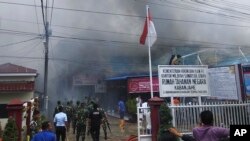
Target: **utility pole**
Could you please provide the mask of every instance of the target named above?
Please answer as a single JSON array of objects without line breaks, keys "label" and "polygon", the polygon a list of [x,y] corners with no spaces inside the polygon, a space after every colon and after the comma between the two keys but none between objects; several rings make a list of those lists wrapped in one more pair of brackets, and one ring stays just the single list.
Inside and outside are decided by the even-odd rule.
[{"label": "utility pole", "polygon": [[49,24],[50,23],[46,22],[45,27],[45,40],[44,44],[45,50],[45,57],[44,72],[44,98],[45,108],[44,106],[45,110],[45,115],[48,115],[48,99],[47,88],[48,72],[48,55],[49,51],[48,47],[49,43]]},{"label": "utility pole", "polygon": [[[48,6],[48,0],[46,0],[45,13],[45,15],[43,11],[43,20],[45,28],[45,43],[44,41],[45,54],[44,71],[44,98],[43,96],[44,100],[44,107],[45,113],[44,113],[48,118],[48,97],[47,90],[48,74],[48,62],[49,46],[49,36],[51,33],[49,31],[48,13],[47,4]],[[43,0],[41,0],[42,7],[42,11],[44,10],[43,7]]]}]

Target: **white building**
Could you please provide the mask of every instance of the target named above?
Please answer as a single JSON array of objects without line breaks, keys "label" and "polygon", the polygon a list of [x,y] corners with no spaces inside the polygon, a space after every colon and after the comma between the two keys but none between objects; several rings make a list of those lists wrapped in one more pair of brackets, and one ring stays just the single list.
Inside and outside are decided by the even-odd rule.
[{"label": "white building", "polygon": [[38,75],[36,70],[34,69],[28,68],[21,66],[16,65],[9,63],[4,64],[0,65],[0,120],[2,127],[4,127],[7,121],[8,115],[8,111],[7,113],[6,107],[12,99],[19,99],[23,102],[26,102],[30,100],[34,97],[35,85],[35,79],[37,75]]}]

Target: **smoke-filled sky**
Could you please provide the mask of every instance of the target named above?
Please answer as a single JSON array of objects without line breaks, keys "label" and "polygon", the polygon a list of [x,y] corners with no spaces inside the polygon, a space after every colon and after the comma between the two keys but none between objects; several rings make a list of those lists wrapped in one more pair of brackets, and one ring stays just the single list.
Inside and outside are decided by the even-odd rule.
[{"label": "smoke-filled sky", "polygon": [[[157,40],[151,49],[153,70],[157,71],[157,65],[168,64],[169,59],[172,54],[179,54],[183,56],[183,64],[223,65],[242,62],[247,63],[250,52],[250,29],[250,4],[249,0],[147,0],[47,0],[47,9],[45,9],[46,4],[46,0],[43,0],[44,12],[41,9],[41,0],[0,0],[0,63],[11,63],[28,67],[38,70],[39,75],[38,79],[42,80],[44,72],[44,25],[42,16],[44,13],[44,21],[49,23],[49,28],[51,32],[49,39],[49,81],[54,82],[59,76],[76,74],[80,72],[97,74],[101,74],[107,78],[121,74],[148,72],[148,51],[147,46],[139,44],[139,39],[142,32],[146,14],[146,5],[149,5],[150,10],[157,33]],[[44,82],[38,81],[39,84]]]},{"label": "smoke-filled sky", "polygon": [[[184,56],[184,63],[195,64],[199,63],[211,65],[220,64],[230,57],[235,57],[241,61],[247,61],[243,57],[242,53],[248,57],[250,39],[248,41],[250,17],[250,3],[246,0],[138,0],[107,0],[103,1],[97,0],[47,0],[47,10],[44,8],[45,21],[49,21],[51,33],[49,48],[49,54],[51,65],[58,69],[63,69],[66,65],[75,65],[76,68],[81,67],[88,68],[92,71],[102,70],[111,75],[114,73],[123,73],[129,70],[146,69],[148,64],[148,54],[146,46],[139,44],[139,39],[143,26],[146,14],[146,10],[145,6],[149,5],[150,9],[158,36],[157,41],[152,49],[152,55],[153,67],[159,64],[166,64],[171,54],[179,54]],[[43,41],[44,27],[40,0],[0,0],[0,46],[2,50],[0,54],[2,63],[8,62],[19,63],[26,65],[33,68],[43,69],[44,47]],[[201,62],[197,62],[197,53],[201,59]],[[43,6],[46,7],[46,0],[44,0]]]}]

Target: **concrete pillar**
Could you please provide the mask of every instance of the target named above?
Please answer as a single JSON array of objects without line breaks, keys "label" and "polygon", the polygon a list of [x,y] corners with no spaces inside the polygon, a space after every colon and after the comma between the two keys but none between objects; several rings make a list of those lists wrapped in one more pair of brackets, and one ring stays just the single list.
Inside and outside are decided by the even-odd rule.
[{"label": "concrete pillar", "polygon": [[164,101],[165,100],[158,97],[154,97],[150,99],[149,98],[148,103],[151,109],[151,125],[152,141],[157,141],[157,136],[159,128],[159,121],[160,123],[159,116],[159,109],[161,105]]},{"label": "concrete pillar", "polygon": [[19,99],[12,99],[8,105],[7,106],[8,115],[10,118],[10,116],[14,118],[15,119],[18,130],[18,141],[21,141],[21,137],[22,123],[22,116],[23,102]]}]

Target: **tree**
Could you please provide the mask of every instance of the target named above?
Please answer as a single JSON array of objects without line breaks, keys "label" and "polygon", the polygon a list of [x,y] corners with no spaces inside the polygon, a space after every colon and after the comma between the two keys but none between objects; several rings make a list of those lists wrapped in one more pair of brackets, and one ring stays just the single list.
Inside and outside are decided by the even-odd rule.
[{"label": "tree", "polygon": [[3,134],[2,126],[1,125],[1,121],[0,124],[0,140],[2,138]]},{"label": "tree", "polygon": [[11,117],[9,117],[4,130],[3,135],[3,140],[6,141],[17,141],[18,139],[18,129],[15,121],[13,117],[9,116]]},{"label": "tree", "polygon": [[133,98],[129,98],[126,103],[127,111],[131,116],[131,119],[130,119],[132,122],[137,120],[136,116],[137,112],[136,100]]},{"label": "tree", "polygon": [[159,126],[160,124],[158,135],[158,141],[170,140],[173,141],[171,140],[175,140],[177,141],[178,139],[178,138],[174,136],[174,135],[167,131],[171,127],[173,127],[172,122],[173,117],[172,117],[170,108],[165,104],[162,104],[160,107],[159,112],[160,122]]}]

